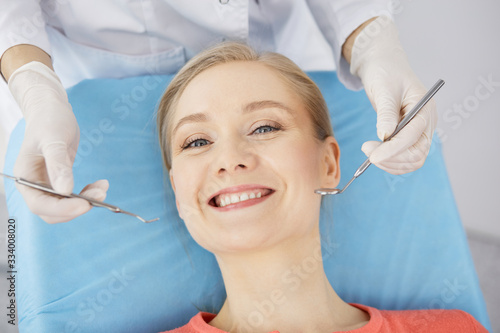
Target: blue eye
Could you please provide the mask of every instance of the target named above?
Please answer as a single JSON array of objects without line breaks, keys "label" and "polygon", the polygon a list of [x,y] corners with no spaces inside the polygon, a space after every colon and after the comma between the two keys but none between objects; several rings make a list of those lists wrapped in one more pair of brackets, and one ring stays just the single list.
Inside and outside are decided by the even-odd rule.
[{"label": "blue eye", "polygon": [[256,134],[263,134],[271,132],[278,131],[281,129],[281,126],[263,125],[264,126],[259,126],[254,132],[262,128],[271,128],[271,130],[269,131],[262,132]]},{"label": "blue eye", "polygon": [[[281,125],[274,126],[270,125],[262,125],[255,129],[252,133],[254,133],[258,134],[259,135],[277,131],[281,130]],[[199,137],[195,137],[187,142],[184,146],[181,146],[182,150],[184,150],[193,148],[197,148],[205,146],[206,145],[199,145],[196,143],[200,142],[204,142],[202,141],[208,142],[208,140]],[[256,133],[259,130],[263,128],[268,128],[272,130],[270,130],[258,133]],[[191,145],[194,143],[196,145]]]},{"label": "blue eye", "polygon": [[[200,145],[196,145],[197,142],[200,141],[208,141],[208,140],[200,138],[195,138],[191,140],[183,146],[182,145],[182,150],[193,148],[201,147]],[[194,143],[196,144],[193,146],[190,145]]]}]

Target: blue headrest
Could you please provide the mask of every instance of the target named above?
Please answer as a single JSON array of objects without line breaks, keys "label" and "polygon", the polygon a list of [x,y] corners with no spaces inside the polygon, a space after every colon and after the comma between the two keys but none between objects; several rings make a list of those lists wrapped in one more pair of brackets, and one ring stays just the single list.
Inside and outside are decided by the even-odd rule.
[{"label": "blue headrest", "polygon": [[[217,313],[226,297],[223,282],[214,255],[194,243],[178,214],[168,174],[164,169],[157,139],[155,114],[158,101],[173,76],[145,76],[122,79],[85,80],[67,91],[80,127],[81,137],[74,168],[75,185],[73,192],[79,193],[86,184],[105,178],[109,180],[110,187],[105,201],[149,219],[159,217],[159,221],[147,225],[132,217],[97,208],[67,223],[49,225],[29,211],[22,197],[11,180],[4,180],[10,216],[16,219],[17,280],[16,291],[20,332],[158,332],[183,325],[201,309]],[[372,166],[341,195],[326,197],[321,213],[320,224],[325,271],[333,287],[345,301],[364,304],[382,309],[413,309],[432,308],[461,309],[470,313],[489,330],[490,326],[483,298],[449,182],[436,134],[429,155],[423,167],[412,173],[395,176]],[[328,104],[335,135],[340,146],[341,187],[347,182],[366,157],[360,150],[362,142],[376,139],[376,115],[365,93],[347,90],[338,80],[335,72],[308,73],[321,89]],[[21,120],[10,137],[4,172],[11,175],[24,135],[25,123]]]}]

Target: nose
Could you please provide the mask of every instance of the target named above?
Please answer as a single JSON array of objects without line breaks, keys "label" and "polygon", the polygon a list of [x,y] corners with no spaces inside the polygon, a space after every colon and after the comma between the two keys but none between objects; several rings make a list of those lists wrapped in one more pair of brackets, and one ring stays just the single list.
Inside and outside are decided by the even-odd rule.
[{"label": "nose", "polygon": [[256,156],[255,149],[251,147],[245,140],[234,140],[224,145],[221,145],[218,157],[215,166],[217,174],[220,176],[228,174],[233,174],[238,171],[249,170],[253,169],[256,163]]}]

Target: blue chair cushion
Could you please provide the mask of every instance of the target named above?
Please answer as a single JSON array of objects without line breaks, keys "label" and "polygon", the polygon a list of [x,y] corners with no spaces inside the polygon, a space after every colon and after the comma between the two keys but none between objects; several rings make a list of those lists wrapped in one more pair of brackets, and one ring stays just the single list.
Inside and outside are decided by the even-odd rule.
[{"label": "blue chair cushion", "polygon": [[[80,127],[81,138],[73,170],[75,179],[74,193],[78,193],[87,184],[106,177],[110,183],[106,202],[148,218],[160,217],[159,221],[147,225],[132,217],[97,208],[67,223],[48,224],[29,211],[22,197],[11,180],[4,180],[9,213],[16,221],[16,294],[20,332],[157,332],[181,326],[199,311],[218,312],[225,298],[223,281],[214,256],[195,243],[178,215],[168,173],[164,170],[157,138],[155,113],[160,97],[173,76],[143,76],[123,79],[100,79],[83,81],[68,90],[68,96]],[[325,197],[321,212],[320,223],[325,271],[333,287],[345,301],[364,304],[381,309],[461,309],[470,313],[487,328],[491,329],[485,305],[442,157],[440,142],[436,134],[424,167],[408,174],[395,176],[372,166],[341,195]],[[321,89],[328,104],[335,135],[341,148],[341,186],[346,183],[366,157],[360,149],[363,142],[376,139],[376,115],[364,91],[356,92],[348,90],[340,83],[335,72],[308,72]],[[11,175],[24,135],[25,123],[22,119],[10,136],[4,172]]]}]

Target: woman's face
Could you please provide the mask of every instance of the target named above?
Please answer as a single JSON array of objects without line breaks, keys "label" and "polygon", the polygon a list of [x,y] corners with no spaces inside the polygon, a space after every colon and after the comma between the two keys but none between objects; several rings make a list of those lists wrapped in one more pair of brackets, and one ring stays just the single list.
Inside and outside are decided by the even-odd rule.
[{"label": "woman's face", "polygon": [[[318,143],[314,138],[311,121],[305,108],[297,96],[272,69],[258,62],[232,62],[212,67],[202,72],[189,83],[180,97],[173,117],[171,182],[175,193],[178,211],[191,235],[199,245],[214,253],[231,252],[264,248],[289,240],[298,239],[318,227],[321,196],[313,192],[317,187],[337,187],[340,175],[338,163],[339,151],[335,139],[331,136],[323,143]],[[229,204],[224,207],[217,207],[221,197]],[[230,193],[214,199],[214,195],[222,191]],[[241,202],[231,203],[231,197],[241,199]]]}]

